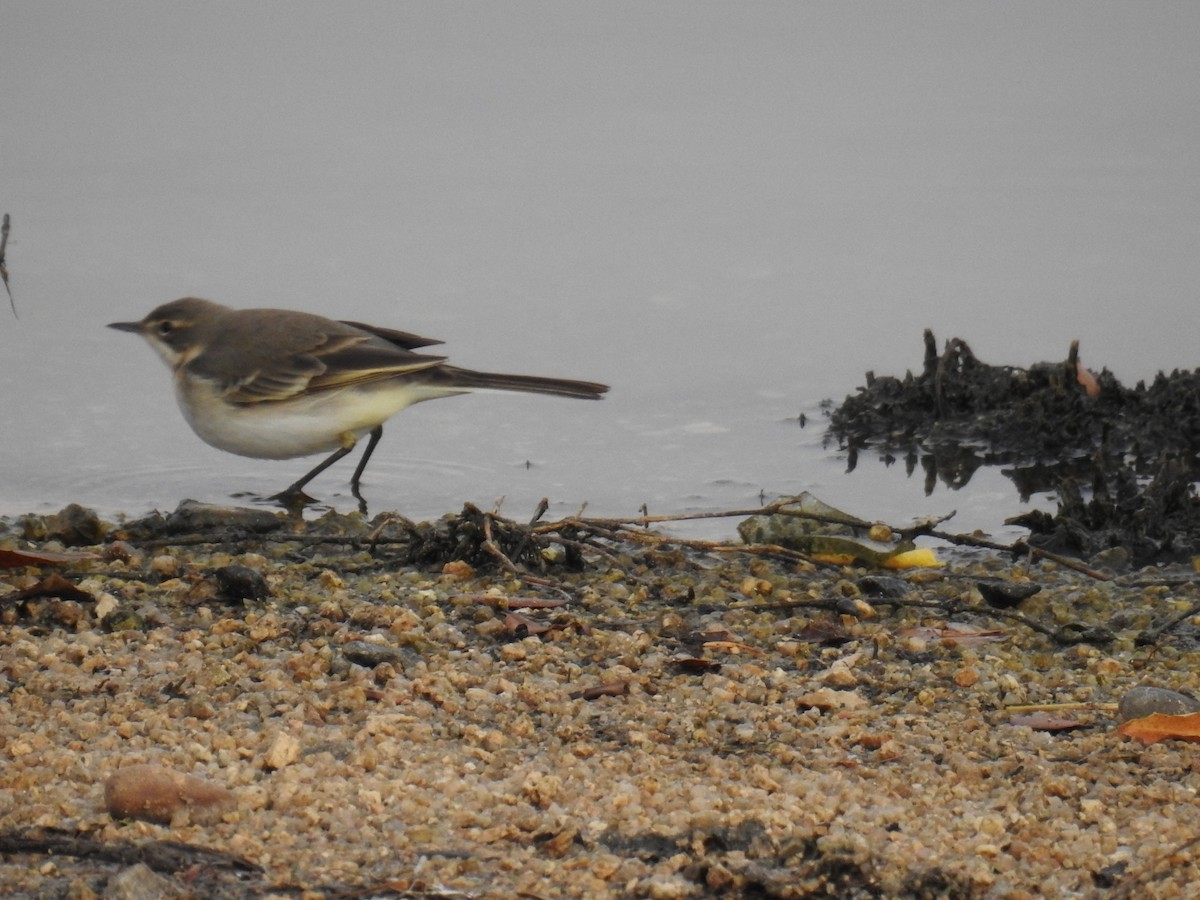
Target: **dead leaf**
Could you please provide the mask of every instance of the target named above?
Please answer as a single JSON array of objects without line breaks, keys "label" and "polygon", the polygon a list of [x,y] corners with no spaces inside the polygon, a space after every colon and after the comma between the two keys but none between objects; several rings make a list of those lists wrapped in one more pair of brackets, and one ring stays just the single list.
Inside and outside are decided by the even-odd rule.
[{"label": "dead leaf", "polygon": [[505,616],[504,625],[509,632],[523,637],[538,635],[548,631],[554,626],[550,624],[519,613],[511,612]]},{"label": "dead leaf", "polygon": [[1124,722],[1117,729],[1117,733],[1148,743],[1152,743],[1171,738],[1200,743],[1200,712],[1180,715],[1169,715],[1158,713]]},{"label": "dead leaf", "polygon": [[629,693],[629,681],[621,680],[595,686],[574,692],[569,695],[571,699],[593,700],[605,696],[622,696]]},{"label": "dead leaf", "polygon": [[719,627],[714,627],[702,632],[692,632],[685,637],[685,640],[700,644],[708,642],[736,642],[740,639],[735,634],[727,629]]},{"label": "dead leaf", "polygon": [[1084,389],[1088,397],[1093,398],[1098,397],[1101,392],[1101,388],[1099,383],[1093,374],[1083,366],[1082,362],[1077,360],[1076,365],[1076,380]]},{"label": "dead leaf", "polygon": [[852,639],[850,635],[840,623],[829,621],[811,620],[793,636],[795,640],[810,643],[815,643],[827,646],[837,646],[848,642]]},{"label": "dead leaf", "polygon": [[53,597],[66,600],[86,601],[91,602],[95,598],[56,572],[24,589],[4,597],[5,602],[18,602],[34,598],[45,597]]},{"label": "dead leaf", "polygon": [[684,672],[690,674],[702,674],[710,671],[715,672],[720,670],[721,663],[701,657],[677,656],[671,659],[672,663]]},{"label": "dead leaf", "polygon": [[78,553],[43,551],[20,550],[0,548],[0,568],[19,568],[31,566],[37,566],[69,564],[81,561],[97,559],[97,554],[78,552]]}]

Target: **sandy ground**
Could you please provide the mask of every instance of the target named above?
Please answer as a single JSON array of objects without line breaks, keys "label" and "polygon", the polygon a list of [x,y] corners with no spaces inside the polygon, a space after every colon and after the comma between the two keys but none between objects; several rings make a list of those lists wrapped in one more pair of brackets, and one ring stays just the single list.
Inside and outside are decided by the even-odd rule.
[{"label": "sandy ground", "polygon": [[[912,897],[1187,896],[1199,876],[1196,748],[1173,740],[1147,746],[1115,734],[1113,704],[1134,684],[1200,690],[1190,619],[1149,647],[1136,644],[1139,633],[1199,599],[1186,573],[1140,572],[1104,582],[1047,562],[1029,565],[995,555],[953,555],[943,567],[874,583],[865,569],[821,567],[744,553],[709,554],[634,543],[588,554],[584,572],[550,569],[541,585],[466,565],[418,569],[358,544],[241,535],[140,539],[115,528],[94,548],[97,560],[11,570],[0,582],[0,837],[0,887],[27,897],[115,897],[137,854],[170,841],[189,845],[142,896]],[[207,822],[203,809],[183,807],[169,824],[113,819],[104,807],[104,781],[120,768],[145,762],[201,777],[234,793],[235,803]],[[1050,632],[1075,623],[1109,629],[1112,639],[1062,643],[984,604],[975,585],[982,576],[1044,586],[1014,612]],[[13,837],[63,837],[52,828],[134,857],[11,852]],[[1089,703],[1057,712],[1084,727],[1055,733],[1010,723],[1013,704]],[[56,568],[87,596],[13,599]],[[54,541],[23,541],[29,523],[8,522],[0,546],[63,549]],[[230,564],[261,574],[269,594],[228,584]],[[941,639],[947,624],[998,635]],[[229,855],[216,860],[188,853],[201,847]]]}]

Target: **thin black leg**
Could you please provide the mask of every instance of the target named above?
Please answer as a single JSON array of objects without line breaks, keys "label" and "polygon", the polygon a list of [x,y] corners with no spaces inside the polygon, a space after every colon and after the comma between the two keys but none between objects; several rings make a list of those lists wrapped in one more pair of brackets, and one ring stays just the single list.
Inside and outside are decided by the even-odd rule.
[{"label": "thin black leg", "polygon": [[382,425],[372,428],[367,446],[355,470],[351,480],[352,493],[359,501],[360,510],[365,516],[367,512],[367,505],[365,499],[360,492],[360,479],[370,458],[382,436]]},{"label": "thin black leg", "polygon": [[301,478],[283,491],[267,499],[276,500],[289,506],[301,505],[313,502],[311,498],[304,494],[303,488],[319,474],[347,455],[354,449],[354,444],[336,451]]}]

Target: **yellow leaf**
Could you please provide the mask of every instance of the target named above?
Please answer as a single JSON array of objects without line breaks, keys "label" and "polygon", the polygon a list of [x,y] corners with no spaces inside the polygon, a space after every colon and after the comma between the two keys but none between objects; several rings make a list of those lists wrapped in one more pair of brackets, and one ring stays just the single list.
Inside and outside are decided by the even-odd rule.
[{"label": "yellow leaf", "polygon": [[898,569],[921,567],[939,567],[945,564],[937,559],[932,549],[926,548],[919,548],[897,554],[884,561],[885,568]]}]

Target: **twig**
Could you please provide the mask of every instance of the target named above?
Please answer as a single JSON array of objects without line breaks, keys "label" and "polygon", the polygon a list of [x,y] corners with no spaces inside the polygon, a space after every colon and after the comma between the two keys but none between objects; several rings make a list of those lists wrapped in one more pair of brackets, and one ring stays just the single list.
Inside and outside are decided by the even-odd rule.
[{"label": "twig", "polygon": [[6,262],[6,247],[11,227],[9,214],[5,213],[0,228],[0,274],[9,297],[14,317],[19,318],[15,307],[15,303],[9,283],[9,275]]},{"label": "twig", "polygon": [[1191,605],[1183,612],[1166,620],[1158,625],[1144,630],[1136,637],[1135,644],[1143,646],[1155,643],[1162,635],[1183,621],[1195,615],[1200,612],[1200,602]]},{"label": "twig", "polygon": [[494,540],[492,523],[495,517],[491,512],[483,515],[483,531],[484,535],[483,548],[497,559],[504,568],[514,574],[521,574],[520,570],[513,562],[500,548]]},{"label": "twig", "polygon": [[1120,704],[1108,702],[1082,701],[1010,705],[1003,708],[1004,713],[1019,714],[1040,711],[1058,711],[1080,709],[1107,712],[1117,711]]}]

